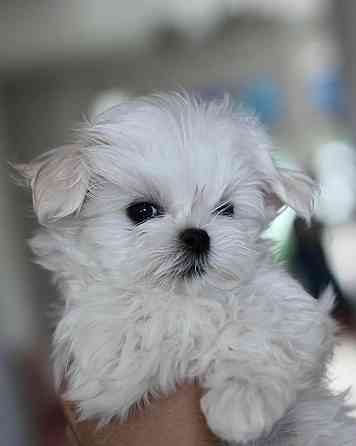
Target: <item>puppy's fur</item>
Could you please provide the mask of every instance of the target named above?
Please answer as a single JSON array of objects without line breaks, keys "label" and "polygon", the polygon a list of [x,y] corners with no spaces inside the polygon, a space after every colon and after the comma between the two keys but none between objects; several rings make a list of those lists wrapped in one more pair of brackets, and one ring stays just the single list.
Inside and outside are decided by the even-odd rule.
[{"label": "puppy's fur", "polygon": [[[312,181],[302,173],[277,167],[272,160],[270,140],[254,118],[233,110],[228,100],[207,103],[184,94],[162,94],[135,100],[108,110],[82,130],[80,140],[74,145],[56,149],[20,168],[32,189],[34,209],[42,228],[31,243],[39,263],[52,272],[63,296],[64,304],[54,336],[54,355],[57,384],[66,381],[66,397],[77,402],[82,419],[96,417],[104,424],[114,417],[124,419],[133,405],[153,394],[170,392],[181,381],[198,380],[204,390],[201,407],[211,429],[224,440],[250,445],[317,446],[351,445],[355,442],[356,429],[348,415],[342,397],[331,397],[324,382],[325,369],[334,344],[334,326],[328,315],[332,300],[327,296],[318,304],[279,266],[272,262],[270,244],[260,236],[283,206],[288,205],[306,220],[310,217],[315,189]],[[209,251],[199,256],[187,251],[182,244],[180,234],[185,228],[201,228],[210,237]],[[153,203],[160,213],[136,226],[128,216],[127,207],[138,202]]]}]

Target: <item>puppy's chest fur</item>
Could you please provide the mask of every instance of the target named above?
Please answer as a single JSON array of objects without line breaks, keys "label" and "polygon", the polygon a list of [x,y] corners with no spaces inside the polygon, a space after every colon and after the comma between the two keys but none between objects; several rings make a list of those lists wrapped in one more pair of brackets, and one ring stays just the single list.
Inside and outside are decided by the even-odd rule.
[{"label": "puppy's chest fur", "polygon": [[165,374],[178,380],[202,376],[212,357],[217,357],[217,352],[222,350],[222,346],[227,330],[236,332],[234,336],[238,337],[238,331],[242,328],[241,324],[237,324],[238,316],[237,305],[233,306],[227,302],[212,301],[202,297],[196,297],[192,299],[188,297],[177,297],[149,317],[139,321],[132,330],[132,336],[137,337],[137,353],[145,362],[148,355],[156,355],[156,365],[157,369],[153,371],[152,376],[159,376],[160,385],[165,386]]},{"label": "puppy's chest fur", "polygon": [[163,293],[133,295],[129,293],[121,295],[119,299],[94,296],[92,291],[84,302],[68,306],[56,330],[56,341],[70,341],[73,360],[79,363],[82,373],[92,376],[94,370],[100,371],[100,376],[103,381],[110,377],[119,381],[123,376],[140,373],[155,386],[166,388],[172,386],[174,381],[200,376],[207,365],[208,358],[212,358],[214,350],[219,351],[226,335],[238,337],[238,332],[243,329],[243,322],[236,323],[239,318],[238,296],[233,297],[234,302],[213,300],[202,296],[173,295],[168,297]]},{"label": "puppy's chest fur", "polygon": [[197,296],[192,297],[174,295],[168,296],[164,293],[144,294],[122,293],[119,298],[113,293],[103,294],[101,290],[93,288],[80,302],[75,299],[69,299],[65,310],[57,326],[54,341],[55,370],[59,383],[64,372],[67,383],[67,396],[70,400],[81,401],[80,410],[85,417],[99,416],[104,422],[117,415],[121,418],[126,418],[130,407],[149,393],[172,391],[178,382],[191,380],[196,378],[203,379],[207,371],[219,357],[224,348],[228,349],[227,339],[238,338],[242,325],[236,323],[238,316],[238,305]]}]

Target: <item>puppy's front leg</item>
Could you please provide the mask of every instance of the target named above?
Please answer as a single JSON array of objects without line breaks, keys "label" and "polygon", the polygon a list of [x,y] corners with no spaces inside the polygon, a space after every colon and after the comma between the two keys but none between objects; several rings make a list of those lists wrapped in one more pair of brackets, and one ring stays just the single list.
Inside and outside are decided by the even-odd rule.
[{"label": "puppy's front leg", "polygon": [[226,346],[225,351],[221,350],[217,353],[217,359],[212,362],[209,367],[203,383],[206,392],[201,401],[201,408],[206,417],[209,426],[220,438],[239,443],[243,443],[253,440],[270,431],[275,423],[281,418],[296,399],[296,374],[290,362],[282,350],[276,351],[270,356],[268,351],[263,352],[253,337],[246,337],[239,343],[245,347],[239,348],[236,352],[232,346]]}]

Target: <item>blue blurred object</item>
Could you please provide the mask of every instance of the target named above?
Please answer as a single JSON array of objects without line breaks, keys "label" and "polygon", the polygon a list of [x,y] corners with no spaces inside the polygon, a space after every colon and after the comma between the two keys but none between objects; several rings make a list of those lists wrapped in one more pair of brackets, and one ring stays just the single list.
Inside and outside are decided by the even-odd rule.
[{"label": "blue blurred object", "polygon": [[247,110],[254,114],[260,119],[262,123],[270,127],[277,124],[282,116],[284,100],[282,90],[275,81],[268,76],[261,76],[251,81],[246,82],[239,90],[235,87],[224,85],[213,85],[192,90],[195,93],[206,100],[218,98],[223,98],[225,94],[229,94],[236,108],[241,105]]},{"label": "blue blurred object", "polygon": [[268,76],[260,76],[242,86],[239,93],[238,99],[246,109],[256,114],[262,123],[270,127],[275,126],[282,117],[284,106],[284,99],[282,90],[276,82]]},{"label": "blue blurred object", "polygon": [[324,113],[334,115],[343,118],[347,115],[348,109],[346,88],[342,73],[340,68],[334,68],[329,70],[321,72],[314,76],[310,81],[310,97],[313,104],[318,110]]}]

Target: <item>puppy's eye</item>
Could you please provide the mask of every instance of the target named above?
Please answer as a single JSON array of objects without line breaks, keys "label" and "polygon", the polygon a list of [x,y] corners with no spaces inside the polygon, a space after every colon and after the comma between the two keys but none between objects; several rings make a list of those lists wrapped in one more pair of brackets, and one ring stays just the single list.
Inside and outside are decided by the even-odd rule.
[{"label": "puppy's eye", "polygon": [[129,218],[134,224],[140,224],[148,220],[162,215],[163,213],[162,208],[155,204],[148,202],[136,202],[129,205],[126,211]]},{"label": "puppy's eye", "polygon": [[218,207],[214,210],[214,214],[219,215],[227,216],[232,217],[234,214],[234,206],[231,202],[227,202]]}]

